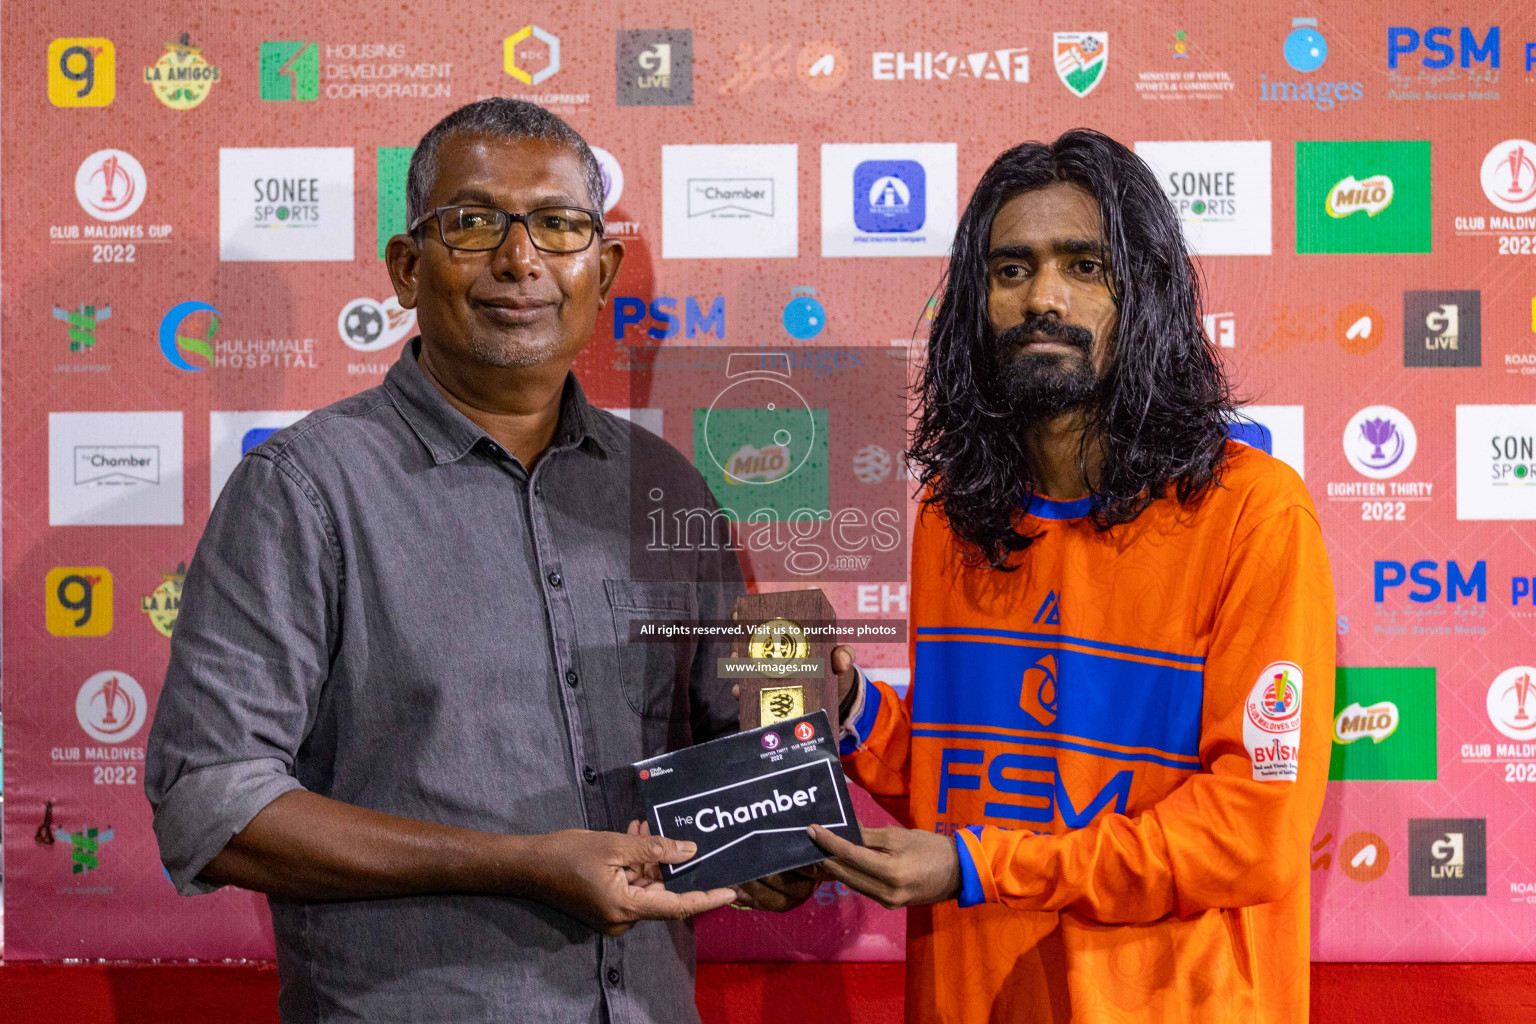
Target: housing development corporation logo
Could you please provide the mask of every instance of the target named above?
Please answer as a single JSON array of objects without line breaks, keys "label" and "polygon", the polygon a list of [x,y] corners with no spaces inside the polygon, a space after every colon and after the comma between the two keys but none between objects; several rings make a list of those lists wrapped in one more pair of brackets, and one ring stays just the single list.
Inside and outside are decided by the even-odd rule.
[{"label": "housing development corporation logo", "polygon": [[619,106],[685,106],[693,103],[693,73],[692,34],[690,29],[643,29],[616,31],[616,101]]},{"label": "housing development corporation logo", "polygon": [[1536,405],[1457,405],[1456,414],[1457,519],[1465,521],[1536,521]]},{"label": "housing development corporation logo", "polygon": [[662,150],[663,258],[752,258],[795,257],[798,253],[798,147],[792,144],[758,145],[666,145]]},{"label": "housing development corporation logo", "polygon": [[166,106],[175,110],[189,110],[201,104],[221,77],[221,69],[204,59],[202,48],[191,46],[189,33],[182,33],[179,42],[166,44],[166,51],[155,63],[144,71],[145,82],[150,85],[157,99]]},{"label": "housing development corporation logo", "polygon": [[220,261],[350,261],[354,254],[353,207],[353,150],[349,147],[303,147],[295,148],[221,148],[219,158]]},{"label": "housing development corporation logo", "polygon": [[1075,95],[1081,98],[1089,94],[1100,84],[1107,69],[1109,50],[1109,37],[1107,32],[1054,32],[1053,37],[1053,57],[1055,69],[1059,79]]},{"label": "housing development corporation logo", "polygon": [[1296,142],[1296,216],[1298,253],[1427,253],[1431,251],[1431,206],[1430,143],[1426,141],[1355,141],[1347,142]]},{"label": "housing development corporation logo", "polygon": [[822,149],[822,256],[941,256],[949,252],[957,217],[957,146],[953,143],[913,143],[905,144],[823,144]]},{"label": "housing development corporation logo", "polygon": [[1404,291],[1404,367],[1480,367],[1481,314],[1480,292],[1476,290],[1449,291]]},{"label": "housing development corporation logo", "polygon": [[319,100],[320,44],[309,41],[268,41],[261,44],[259,55],[259,92],[261,100],[283,102]]},{"label": "housing development corporation logo", "polygon": [[1409,891],[1411,896],[1486,896],[1486,819],[1411,819],[1409,823]]},{"label": "housing development corporation logo", "polygon": [[1437,723],[1436,670],[1431,667],[1369,667],[1339,666],[1336,676],[1332,753],[1329,768],[1329,780],[1435,780],[1437,776]]},{"label": "housing development corporation logo", "polygon": [[91,154],[78,167],[74,184],[76,197],[81,207],[96,220],[111,222],[121,221],[133,215],[143,203],[147,193],[147,179],[142,166],[130,153],[116,149],[103,149]]},{"label": "housing development corporation logo", "polygon": [[1271,149],[1270,141],[1135,142],[1135,153],[1148,163],[1179,215],[1187,244],[1198,255],[1270,255],[1272,238]]},{"label": "housing development corporation logo", "polygon": [[115,97],[115,47],[111,40],[92,36],[88,38],[58,38],[51,41],[47,53],[48,74],[47,88],[50,104],[59,107],[99,107],[110,105]]}]

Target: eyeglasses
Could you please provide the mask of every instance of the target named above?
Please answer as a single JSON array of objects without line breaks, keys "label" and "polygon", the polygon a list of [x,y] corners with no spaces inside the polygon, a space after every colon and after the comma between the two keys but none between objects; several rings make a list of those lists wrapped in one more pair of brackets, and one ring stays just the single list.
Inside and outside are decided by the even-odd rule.
[{"label": "eyeglasses", "polygon": [[417,219],[408,229],[412,235],[429,220],[437,219],[441,241],[446,247],[462,251],[489,251],[497,249],[504,243],[513,222],[523,223],[534,247],[540,251],[555,254],[568,254],[583,251],[589,247],[597,231],[598,213],[592,210],[568,207],[550,207],[537,209],[524,214],[515,214],[495,207],[474,205],[439,207]]}]

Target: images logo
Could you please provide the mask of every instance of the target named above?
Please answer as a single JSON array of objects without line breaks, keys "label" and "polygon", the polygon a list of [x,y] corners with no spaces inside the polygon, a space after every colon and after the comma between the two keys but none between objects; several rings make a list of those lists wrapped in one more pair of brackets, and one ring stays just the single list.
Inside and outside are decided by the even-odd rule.
[{"label": "images logo", "polygon": [[117,149],[104,149],[91,154],[79,166],[75,179],[75,193],[82,208],[95,219],[110,222],[120,221],[134,215],[144,200],[147,189],[147,179],[141,165],[131,154]]},{"label": "images logo", "polygon": [[1327,41],[1317,28],[1317,19],[1309,17],[1292,18],[1292,30],[1285,40],[1283,46],[1284,58],[1291,68],[1299,72],[1308,73],[1318,70],[1327,60]]},{"label": "images logo", "polygon": [[1329,780],[1436,780],[1438,771],[1436,670],[1431,667],[1365,667],[1341,666],[1337,669],[1334,709],[1333,745],[1329,768]]},{"label": "images logo", "polygon": [[1501,734],[1513,740],[1522,741],[1536,740],[1536,670],[1528,666],[1517,666],[1500,673],[1491,683],[1486,696],[1486,708],[1490,721]]},{"label": "images logo", "polygon": [[504,72],[525,85],[538,85],[550,78],[560,70],[560,41],[558,37],[535,25],[528,24],[503,40]]},{"label": "images logo", "polygon": [[1417,448],[1416,430],[1407,416],[1391,406],[1370,406],[1358,411],[1346,425],[1343,440],[1344,452],[1352,467],[1362,475],[1372,479],[1388,479],[1404,472],[1412,462]]},{"label": "images logo", "polygon": [[221,76],[220,68],[207,64],[200,48],[191,46],[189,34],[182,33],[179,43],[166,43],[166,51],[155,64],[145,69],[144,78],[162,104],[174,110],[189,110],[202,103]]},{"label": "images logo", "polygon": [[671,30],[621,30],[617,32],[616,75],[617,105],[622,106],[649,105],[655,106],[691,105],[693,100],[692,34],[690,29]]},{"label": "images logo", "polygon": [[374,352],[388,348],[405,339],[414,328],[416,321],[416,310],[402,308],[396,297],[392,296],[383,302],[368,298],[355,299],[343,307],[338,319],[338,332],[342,340],[348,347],[361,352]]},{"label": "images logo", "polygon": [[147,702],[140,684],[125,672],[103,671],[93,675],[84,682],[77,693],[75,708],[79,724],[88,735],[101,743],[118,744],[133,738],[143,726],[147,715]]},{"label": "images logo", "polygon": [[1391,178],[1384,175],[1376,175],[1359,182],[1352,176],[1347,176],[1335,184],[1329,191],[1325,210],[1331,218],[1344,218],[1363,211],[1371,218],[1382,212],[1390,205],[1393,197],[1393,184]]},{"label": "images logo", "polygon": [[99,323],[111,317],[113,309],[109,305],[98,307],[94,305],[82,304],[77,311],[72,312],[57,306],[53,307],[53,317],[68,324],[69,352],[76,353],[93,349],[96,344],[95,330]]},{"label": "images logo", "polygon": [[826,315],[824,307],[815,297],[815,288],[808,286],[797,286],[792,289],[792,297],[783,309],[781,320],[784,328],[791,336],[801,340],[809,340],[819,335],[826,325]]},{"label": "images logo", "polygon": [[922,164],[912,160],[870,160],[862,162],[855,168],[853,176],[853,204],[855,225],[863,232],[914,232],[921,229],[926,218],[925,175]]},{"label": "images logo", "polygon": [[[158,335],[160,349],[167,361],[177,368],[189,372],[200,372],[214,364],[214,353],[213,340],[219,328],[219,311],[208,303],[195,300],[180,302],[166,313],[160,324]],[[206,335],[201,338],[179,334],[182,323],[198,311],[210,313]],[[197,366],[187,361],[181,354],[182,349],[201,356],[206,362],[207,366]]]},{"label": "images logo", "polygon": [[49,633],[56,636],[102,636],[110,633],[113,625],[113,576],[105,567],[57,567],[48,572],[45,579],[45,624]]},{"label": "images logo", "polygon": [[1109,43],[1108,32],[1057,32],[1053,34],[1054,64],[1058,77],[1075,96],[1084,97],[1093,91],[1101,81],[1107,66]]},{"label": "images logo", "polygon": [[51,41],[47,50],[48,73],[48,94],[50,102],[56,107],[101,107],[111,104],[115,96],[115,45],[107,38],[59,38]]},{"label": "images logo", "polygon": [[1412,896],[1429,896],[1486,895],[1486,819],[1410,819],[1409,823],[1410,868],[1409,891]]},{"label": "images logo", "polygon": [[1431,251],[1431,200],[1430,145],[1427,141],[1357,141],[1349,142],[1296,142],[1296,213],[1298,253],[1427,253]]},{"label": "images logo", "polygon": [[156,630],[164,636],[170,639],[179,614],[187,566],[182,562],[173,573],[162,573],[162,583],[141,600],[140,610],[145,613]]},{"label": "images logo", "polygon": [[314,101],[318,99],[320,60],[318,43],[299,41],[267,41],[260,44],[259,77],[260,98],[265,101]]},{"label": "images logo", "polygon": [[1453,291],[1405,291],[1404,296],[1404,366],[1409,367],[1480,367],[1480,292],[1475,290]]},{"label": "images logo", "polygon": [[1524,213],[1536,209],[1536,145],[1524,139],[1510,139],[1495,145],[1485,157],[1480,168],[1480,181],[1487,200],[1500,209],[1512,213]]}]

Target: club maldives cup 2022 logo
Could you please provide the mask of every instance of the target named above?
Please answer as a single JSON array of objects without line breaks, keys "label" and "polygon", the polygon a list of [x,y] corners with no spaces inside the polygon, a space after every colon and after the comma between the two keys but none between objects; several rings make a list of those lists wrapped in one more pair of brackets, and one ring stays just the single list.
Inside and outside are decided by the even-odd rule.
[{"label": "club maldives cup 2022 logo", "polygon": [[1260,673],[1246,701],[1243,728],[1245,745],[1251,758],[1253,779],[1261,781],[1294,781],[1298,775],[1303,685],[1302,669],[1293,662],[1281,661],[1269,664]]}]

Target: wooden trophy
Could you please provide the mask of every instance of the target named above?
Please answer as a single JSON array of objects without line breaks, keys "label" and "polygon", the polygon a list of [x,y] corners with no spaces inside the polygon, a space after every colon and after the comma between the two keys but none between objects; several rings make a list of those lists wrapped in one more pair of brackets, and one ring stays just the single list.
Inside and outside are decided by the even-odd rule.
[{"label": "wooden trophy", "polygon": [[[835,639],[828,628],[836,624],[835,610],[820,588],[745,595],[736,601],[733,618],[745,631],[732,645],[732,660],[759,663],[764,671],[757,675],[750,670],[730,676],[739,684],[740,727],[744,731],[814,713],[819,708],[825,710],[832,729],[838,726],[838,695],[836,683],[829,675],[828,661]],[[795,673],[794,666],[802,666],[813,671]]]}]

